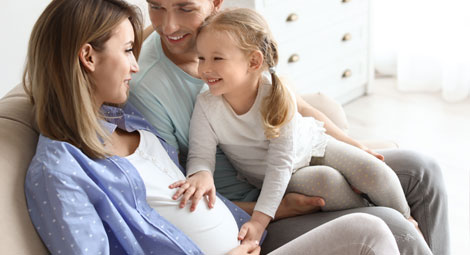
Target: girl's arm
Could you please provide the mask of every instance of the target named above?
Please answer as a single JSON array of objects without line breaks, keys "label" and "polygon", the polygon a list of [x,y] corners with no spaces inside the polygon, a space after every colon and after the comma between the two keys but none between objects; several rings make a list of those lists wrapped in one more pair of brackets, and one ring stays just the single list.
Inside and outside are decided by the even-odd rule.
[{"label": "girl's arm", "polygon": [[349,136],[342,130],[338,127],[324,114],[309,104],[299,96],[296,96],[297,102],[298,112],[305,117],[312,117],[318,120],[323,122],[326,130],[326,133],[330,135],[336,139],[357,147],[371,154],[381,160],[385,159],[382,155],[371,150],[356,140]]},{"label": "girl's arm", "polygon": [[267,166],[260,195],[256,204],[250,221],[244,224],[241,229],[239,235],[239,240],[260,240],[262,233],[269,223],[275,216],[288,185],[291,178],[294,158],[294,140],[295,120],[292,120],[281,127],[279,137],[275,138],[269,140],[266,162]]},{"label": "girl's arm", "polygon": [[171,199],[177,200],[182,196],[179,208],[183,208],[189,200],[192,200],[190,211],[194,211],[202,197],[206,195],[209,197],[208,202],[209,208],[213,208],[216,198],[216,191],[213,179],[213,173],[215,170],[215,159],[217,143],[217,138],[211,127],[203,108],[203,102],[199,98],[196,102],[190,123],[189,140],[189,150],[187,163],[186,167],[187,171],[187,179],[173,183],[169,188],[179,188]]}]

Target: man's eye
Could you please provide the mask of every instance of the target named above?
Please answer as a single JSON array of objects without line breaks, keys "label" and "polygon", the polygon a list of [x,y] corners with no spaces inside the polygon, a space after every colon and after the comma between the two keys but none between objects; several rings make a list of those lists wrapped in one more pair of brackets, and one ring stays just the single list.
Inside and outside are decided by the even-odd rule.
[{"label": "man's eye", "polygon": [[194,11],[191,9],[190,9],[181,8],[180,10],[187,13]]},{"label": "man's eye", "polygon": [[159,10],[163,8],[160,7],[162,6],[150,5],[150,8],[155,10]]}]

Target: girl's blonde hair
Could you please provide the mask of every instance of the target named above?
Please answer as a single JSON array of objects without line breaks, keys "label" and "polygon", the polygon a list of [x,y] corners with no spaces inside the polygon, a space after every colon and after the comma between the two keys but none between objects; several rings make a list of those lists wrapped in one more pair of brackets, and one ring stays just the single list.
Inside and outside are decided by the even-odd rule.
[{"label": "girl's blonde hair", "polygon": [[105,131],[100,123],[103,116],[99,110],[100,105],[95,105],[94,94],[94,86],[79,58],[80,49],[88,42],[96,51],[102,51],[107,41],[112,35],[114,29],[125,19],[129,19],[134,29],[134,46],[133,52],[137,58],[140,51],[142,34],[141,15],[138,9],[122,0],[53,0],[45,9],[33,27],[28,48],[26,65],[23,77],[23,85],[34,106],[35,118],[41,134],[52,139],[68,142],[79,148],[88,156],[94,158],[102,158],[109,155],[103,144],[109,140],[109,132]]},{"label": "girl's blonde hair", "polygon": [[239,8],[225,10],[208,17],[200,27],[199,32],[206,30],[225,32],[237,43],[240,49],[248,54],[259,49],[263,56],[263,70],[270,70],[272,81],[272,93],[264,98],[262,104],[260,111],[262,115],[265,133],[265,136],[269,139],[278,137],[280,134],[280,128],[285,124],[290,121],[295,110],[294,102],[291,95],[286,86],[283,85],[275,73],[274,69],[278,62],[278,48],[266,21],[261,15],[250,9]]}]

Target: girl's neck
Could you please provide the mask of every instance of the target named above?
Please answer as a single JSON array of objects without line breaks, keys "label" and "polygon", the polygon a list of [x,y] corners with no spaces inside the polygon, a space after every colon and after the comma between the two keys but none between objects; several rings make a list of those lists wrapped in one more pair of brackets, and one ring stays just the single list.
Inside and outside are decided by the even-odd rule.
[{"label": "girl's neck", "polygon": [[196,78],[199,78],[197,70],[198,68],[198,60],[197,53],[195,49],[182,53],[178,54],[173,53],[169,51],[163,42],[162,43],[162,48],[164,53],[168,59],[169,59],[176,65],[184,71],[190,75]]},{"label": "girl's neck", "polygon": [[223,97],[232,108],[233,111],[238,115],[242,115],[248,112],[252,107],[255,102],[258,92],[259,84],[261,77],[257,77],[259,78],[254,80],[246,84],[243,89],[228,93],[222,95]]}]

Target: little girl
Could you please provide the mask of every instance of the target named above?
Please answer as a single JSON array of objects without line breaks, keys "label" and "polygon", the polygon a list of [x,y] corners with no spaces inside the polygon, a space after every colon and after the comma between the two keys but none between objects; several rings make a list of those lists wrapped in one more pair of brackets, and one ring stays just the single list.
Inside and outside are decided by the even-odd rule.
[{"label": "little girl", "polygon": [[190,128],[187,173],[188,179],[173,184],[171,188],[180,187],[173,198],[183,195],[183,200],[193,199],[193,210],[196,203],[206,194],[209,198],[209,207],[212,207],[215,200],[215,189],[212,177],[215,167],[215,155],[217,145],[221,148],[242,177],[262,189],[250,221],[245,224],[239,234],[239,239],[259,239],[264,229],[273,218],[282,198],[286,191],[322,197],[327,204],[321,210],[328,211],[367,206],[365,200],[351,189],[350,184],[368,195],[374,204],[394,208],[403,214],[406,218],[410,218],[410,210],[397,176],[385,163],[361,149],[339,141],[327,135],[322,123],[310,117],[303,117],[297,112],[295,97],[278,79],[275,69],[278,59],[278,49],[265,20],[257,13],[248,9],[235,9],[221,12],[207,19],[200,29],[197,40],[197,49],[199,57],[199,76],[209,85],[209,90],[199,95],[192,116]]}]

